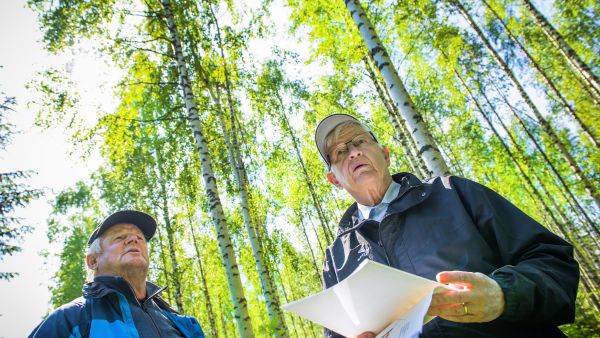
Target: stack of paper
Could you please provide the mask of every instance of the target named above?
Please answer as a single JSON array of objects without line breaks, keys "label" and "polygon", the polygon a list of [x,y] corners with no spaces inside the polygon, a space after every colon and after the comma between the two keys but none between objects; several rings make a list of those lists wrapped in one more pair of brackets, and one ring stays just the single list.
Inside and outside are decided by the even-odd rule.
[{"label": "stack of paper", "polygon": [[366,331],[378,333],[380,337],[416,337],[421,331],[425,315],[429,306],[434,288],[442,284],[368,260],[366,260],[346,279],[332,287],[312,296],[284,305],[282,308],[321,325],[347,337],[354,337]]}]

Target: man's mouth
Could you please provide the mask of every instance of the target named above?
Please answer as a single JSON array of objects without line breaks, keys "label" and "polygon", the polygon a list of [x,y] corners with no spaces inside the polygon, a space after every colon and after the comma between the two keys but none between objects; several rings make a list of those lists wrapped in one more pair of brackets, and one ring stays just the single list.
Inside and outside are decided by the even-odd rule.
[{"label": "man's mouth", "polygon": [[356,172],[359,168],[366,165],[365,163],[359,163],[353,167],[352,172]]},{"label": "man's mouth", "polygon": [[129,249],[125,252],[126,254],[129,253],[140,253],[141,251],[141,250],[136,248],[132,248],[130,249]]}]

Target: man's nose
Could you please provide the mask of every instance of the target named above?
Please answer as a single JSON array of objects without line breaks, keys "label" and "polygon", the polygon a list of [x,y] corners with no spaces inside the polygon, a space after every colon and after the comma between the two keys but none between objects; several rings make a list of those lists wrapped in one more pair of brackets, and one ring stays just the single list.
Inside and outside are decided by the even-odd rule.
[{"label": "man's nose", "polygon": [[352,159],[359,155],[362,155],[362,151],[360,147],[357,147],[352,144],[353,143],[348,143],[347,146],[349,157],[351,159]]},{"label": "man's nose", "polygon": [[135,242],[133,241],[137,242],[138,240],[138,236],[134,234],[131,234],[127,236],[126,242],[128,243]]}]

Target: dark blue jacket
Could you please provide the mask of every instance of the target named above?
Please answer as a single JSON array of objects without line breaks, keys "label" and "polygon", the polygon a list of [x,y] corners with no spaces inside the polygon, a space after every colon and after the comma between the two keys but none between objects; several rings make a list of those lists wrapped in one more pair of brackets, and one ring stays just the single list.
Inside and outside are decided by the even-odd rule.
[{"label": "dark blue jacket", "polygon": [[[498,282],[504,292],[505,310],[501,318],[485,323],[455,323],[437,317],[424,326],[422,337],[512,337],[555,337],[564,336],[556,326],[574,321],[575,301],[579,277],[578,263],[573,259],[573,247],[546,229],[498,194],[476,182],[456,177],[439,177],[423,182],[411,174],[401,173],[392,177],[401,186],[398,196],[391,202],[381,223],[371,220],[360,220],[356,218],[357,207],[355,202],[340,220],[337,238],[327,250],[323,273],[325,287],[329,288],[348,277],[364,259],[369,259],[433,280],[438,272],[457,270],[484,273]],[[334,332],[326,331],[326,337],[339,337]]]},{"label": "dark blue jacket", "polygon": [[71,302],[60,307],[53,312],[30,334],[29,338],[100,338],[117,337],[146,338],[155,337],[170,338],[174,337],[197,338],[203,338],[204,334],[196,318],[177,314],[158,294],[165,289],[147,281],[147,298],[143,301],[138,301],[131,286],[122,278],[117,276],[100,276],[95,278],[94,282],[85,284],[83,290],[83,296]]}]

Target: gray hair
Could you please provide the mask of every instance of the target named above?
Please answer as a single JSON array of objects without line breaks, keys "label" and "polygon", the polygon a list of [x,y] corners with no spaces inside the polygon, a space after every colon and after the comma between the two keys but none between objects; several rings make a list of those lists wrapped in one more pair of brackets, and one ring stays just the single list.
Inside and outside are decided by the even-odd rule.
[{"label": "gray hair", "polygon": [[377,143],[377,140],[373,133],[368,126],[356,120],[349,120],[343,122],[339,124],[326,136],[325,140],[325,144],[327,149],[331,146],[333,141],[337,139],[343,131],[347,129],[355,126],[360,128],[366,132],[370,133]]},{"label": "gray hair", "polygon": [[[102,238],[98,237],[90,244],[86,251],[86,256],[97,256],[102,253],[101,243],[101,239]],[[87,263],[86,262],[87,276],[86,281],[88,282],[92,282],[96,274],[96,270],[88,268]]]}]

